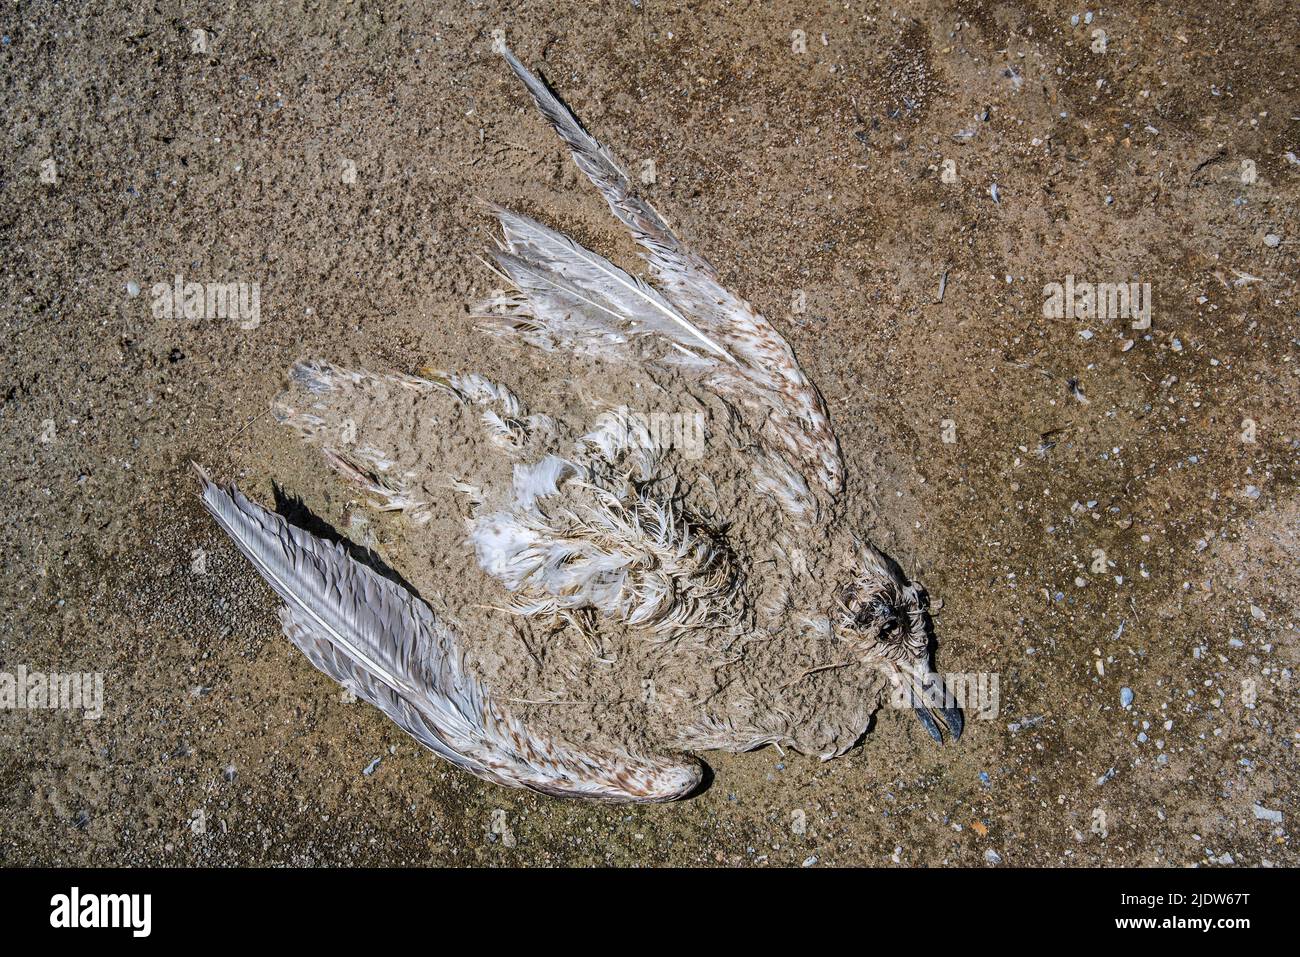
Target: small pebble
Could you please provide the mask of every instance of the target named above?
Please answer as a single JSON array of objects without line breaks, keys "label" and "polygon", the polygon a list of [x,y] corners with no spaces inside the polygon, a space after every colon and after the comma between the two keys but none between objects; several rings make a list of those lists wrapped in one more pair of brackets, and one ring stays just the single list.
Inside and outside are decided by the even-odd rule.
[{"label": "small pebble", "polygon": [[987,862],[992,865],[997,865],[1002,863],[1002,856],[995,850],[990,848],[985,851],[984,857]]},{"label": "small pebble", "polygon": [[1265,807],[1259,804],[1255,804],[1253,808],[1255,819],[1264,820],[1274,823],[1282,823],[1284,819],[1284,813],[1279,810],[1273,810]]},{"label": "small pebble", "polygon": [[1267,234],[1264,238],[1265,245],[1270,248],[1277,248],[1281,242],[1281,237],[1276,234]]},{"label": "small pebble", "polygon": [[[508,822],[508,812],[502,808],[495,808],[491,813],[488,837],[489,843],[498,840],[507,848],[513,848],[517,846],[517,839]],[[645,837],[641,832],[633,835],[635,840],[641,840]]]},{"label": "small pebble", "polygon": [[1122,687],[1120,693],[1120,702],[1122,707],[1127,710],[1131,708],[1134,700],[1134,693],[1130,687]]}]

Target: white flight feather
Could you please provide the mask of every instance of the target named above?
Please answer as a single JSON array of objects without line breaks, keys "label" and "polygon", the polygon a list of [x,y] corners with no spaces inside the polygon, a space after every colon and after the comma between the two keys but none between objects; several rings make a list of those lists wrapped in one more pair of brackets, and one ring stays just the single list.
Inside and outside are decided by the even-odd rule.
[{"label": "white flight feather", "polygon": [[532,251],[548,267],[558,272],[574,284],[602,294],[622,308],[622,312],[607,309],[619,319],[639,319],[644,322],[650,320],[640,313],[646,309],[657,312],[720,357],[735,363],[734,356],[672,306],[665,297],[644,280],[629,273],[570,238],[517,213],[492,205],[493,210],[503,227],[510,252]]},{"label": "white flight feather", "polygon": [[568,297],[578,303],[589,306],[606,314],[616,322],[624,322],[636,318],[615,305],[596,291],[569,280],[560,273],[511,253],[495,252],[494,258],[506,271],[509,279],[521,290],[529,294],[532,299],[540,292],[558,293],[562,297]]}]

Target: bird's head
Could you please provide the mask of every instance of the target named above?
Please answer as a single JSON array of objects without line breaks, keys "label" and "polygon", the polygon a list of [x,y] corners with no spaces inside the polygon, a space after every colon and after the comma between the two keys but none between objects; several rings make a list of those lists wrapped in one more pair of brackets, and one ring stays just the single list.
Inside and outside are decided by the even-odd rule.
[{"label": "bird's head", "polygon": [[856,541],[852,551],[848,581],[838,590],[836,614],[831,618],[836,632],[858,661],[880,668],[893,699],[912,707],[925,729],[938,743],[943,741],[941,726],[947,729],[953,739],[960,737],[964,718],[945,687],[941,676],[932,672],[933,635],[927,593],[919,583],[908,579],[896,562],[868,542]]}]

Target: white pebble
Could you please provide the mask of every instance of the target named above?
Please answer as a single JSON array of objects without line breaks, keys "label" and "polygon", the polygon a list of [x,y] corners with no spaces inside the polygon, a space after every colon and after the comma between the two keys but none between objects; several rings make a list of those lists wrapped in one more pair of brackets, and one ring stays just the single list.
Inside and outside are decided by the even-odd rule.
[{"label": "white pebble", "polygon": [[1268,821],[1272,823],[1282,823],[1284,819],[1284,814],[1282,811],[1269,809],[1259,804],[1255,804],[1253,809],[1256,819]]}]

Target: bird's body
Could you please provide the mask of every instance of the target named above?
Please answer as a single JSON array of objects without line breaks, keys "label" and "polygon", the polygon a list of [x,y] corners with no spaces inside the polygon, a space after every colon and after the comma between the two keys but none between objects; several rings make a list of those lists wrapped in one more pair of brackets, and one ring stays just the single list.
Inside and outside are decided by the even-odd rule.
[{"label": "bird's body", "polygon": [[[204,479],[204,502],[283,599],[285,632],[319,668],[377,706],[436,753],[483,778],[553,794],[609,800],[659,801],[684,797],[700,783],[700,765],[682,752],[707,749],[746,750],[772,743],[829,758],[857,742],[886,690],[917,694],[917,714],[937,738],[936,718],[959,733],[960,714],[950,707],[924,707],[919,694],[932,690],[925,594],[888,559],[837,521],[844,466],[823,402],[779,333],[748,304],[724,288],[709,265],[688,250],[551,91],[502,48],[505,58],[649,259],[654,286],[534,220],[496,208],[505,235],[495,266],[511,287],[476,310],[484,330],[521,346],[588,357],[618,372],[622,401],[569,402],[564,409],[533,408],[506,385],[471,372],[425,369],[417,376],[347,370],[323,361],[299,362],[272,412],[364,492],[371,507],[399,515],[415,551],[422,541],[442,559],[403,572],[416,589],[375,572],[332,545]],[[434,595],[439,575],[458,564],[474,598],[449,607]],[[454,542],[446,542],[447,515],[462,515]],[[475,640],[470,631],[489,631],[501,640]]]}]

